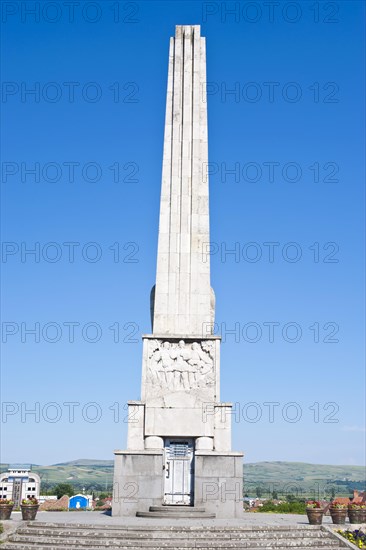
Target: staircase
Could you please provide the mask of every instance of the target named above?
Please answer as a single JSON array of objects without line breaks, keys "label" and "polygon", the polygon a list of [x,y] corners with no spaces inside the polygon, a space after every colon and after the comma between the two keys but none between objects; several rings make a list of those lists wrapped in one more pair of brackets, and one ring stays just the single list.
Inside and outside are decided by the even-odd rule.
[{"label": "staircase", "polygon": [[1,550],[87,550],[118,549],[135,550],[143,548],[153,550],[210,549],[221,550],[232,549],[261,550],[286,549],[306,550],[310,549],[323,550],[332,550],[340,548],[350,548],[349,544],[325,527],[309,526],[266,526],[262,527],[252,525],[232,527],[206,526],[201,524],[189,526],[167,526],[147,525],[123,527],[117,526],[48,523],[36,521],[27,523],[10,536],[8,541],[1,545]]}]

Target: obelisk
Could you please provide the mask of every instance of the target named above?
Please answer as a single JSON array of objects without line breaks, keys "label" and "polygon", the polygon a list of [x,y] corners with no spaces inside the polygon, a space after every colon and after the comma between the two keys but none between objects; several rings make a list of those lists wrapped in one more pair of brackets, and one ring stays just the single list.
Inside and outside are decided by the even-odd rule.
[{"label": "obelisk", "polygon": [[210,266],[209,258],[203,254],[204,248],[209,242],[209,197],[208,180],[202,172],[208,163],[206,81],[206,62],[205,39],[201,37],[199,26],[177,26],[175,38],[171,38],[170,45],[162,181],[156,285],[153,321],[153,332],[159,334],[168,334],[201,335],[203,328],[213,322],[213,311],[211,311]]},{"label": "obelisk", "polygon": [[209,242],[209,188],[205,170],[208,159],[207,134],[206,67],[205,39],[200,37],[200,26],[177,26],[175,37],[170,39],[170,46],[159,227],[156,283],[151,296],[152,334],[143,335],[143,351],[141,401],[128,402],[128,427],[127,450],[115,452],[113,515],[154,517],[158,513],[183,514],[189,510],[189,517],[239,517],[242,513],[242,453],[231,451],[231,403],[220,403],[220,337],[212,335],[214,316],[214,295],[210,285],[210,263],[206,253]]}]

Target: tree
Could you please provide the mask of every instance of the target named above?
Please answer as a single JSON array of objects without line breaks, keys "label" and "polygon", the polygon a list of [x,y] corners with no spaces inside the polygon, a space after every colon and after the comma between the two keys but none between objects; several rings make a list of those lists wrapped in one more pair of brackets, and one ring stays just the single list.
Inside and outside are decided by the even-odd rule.
[{"label": "tree", "polygon": [[54,487],[53,490],[59,500],[62,496],[66,495],[70,496],[70,497],[74,495],[75,491],[74,487],[70,484],[64,483],[60,483]]},{"label": "tree", "polygon": [[275,489],[272,493],[272,499],[277,500],[278,500],[278,493]]},{"label": "tree", "polygon": [[256,486],[256,494],[257,498],[261,498],[261,497],[263,493],[262,489],[259,485],[257,488]]}]

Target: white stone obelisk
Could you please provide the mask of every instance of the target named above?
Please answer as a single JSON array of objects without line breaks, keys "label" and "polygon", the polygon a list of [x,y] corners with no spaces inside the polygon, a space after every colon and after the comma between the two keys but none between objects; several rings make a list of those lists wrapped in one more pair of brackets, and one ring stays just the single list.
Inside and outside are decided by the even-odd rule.
[{"label": "white stone obelisk", "polygon": [[115,451],[113,515],[133,515],[154,516],[159,508],[172,510],[178,505],[191,508],[191,513],[210,514],[221,518],[238,517],[242,514],[242,453],[231,451],[231,403],[220,403],[220,337],[212,334],[214,318],[214,295],[210,285],[210,264],[207,252],[209,241],[209,190],[206,170],[208,159],[207,135],[206,70],[205,38],[200,37],[200,26],[177,26],[175,37],[170,40],[170,48],[159,227],[156,283],[151,296],[153,334],[143,336],[141,401],[129,401],[127,451]]},{"label": "white stone obelisk", "polygon": [[213,321],[213,312],[210,283],[210,264],[208,255],[204,254],[206,246],[209,242],[209,198],[208,179],[205,172],[208,160],[206,82],[206,57],[205,38],[200,37],[200,26],[177,26],[175,38],[171,38],[170,48],[163,162],[157,268],[153,322],[153,332],[157,334],[168,334],[201,335]]}]

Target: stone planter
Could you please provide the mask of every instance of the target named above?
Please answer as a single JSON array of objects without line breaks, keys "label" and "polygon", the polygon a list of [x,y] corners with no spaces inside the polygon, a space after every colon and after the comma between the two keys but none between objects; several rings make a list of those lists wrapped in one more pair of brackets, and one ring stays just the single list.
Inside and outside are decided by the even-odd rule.
[{"label": "stone planter", "polygon": [[39,507],[38,503],[37,505],[32,504],[32,505],[21,504],[22,519],[25,520],[34,520],[36,516]]},{"label": "stone planter", "polygon": [[321,525],[323,517],[324,511],[323,509],[315,508],[307,508],[306,511],[308,517],[309,523],[309,524],[314,525]]},{"label": "stone planter", "polygon": [[348,509],[348,514],[349,520],[351,524],[355,524],[366,523],[366,509],[358,509],[360,510],[354,509]]},{"label": "stone planter", "polygon": [[11,513],[13,509],[14,504],[9,504],[5,505],[0,505],[0,520],[6,520],[10,519]]},{"label": "stone planter", "polygon": [[347,514],[347,509],[339,509],[330,507],[330,509],[329,509],[333,524],[344,524],[346,520]]}]

